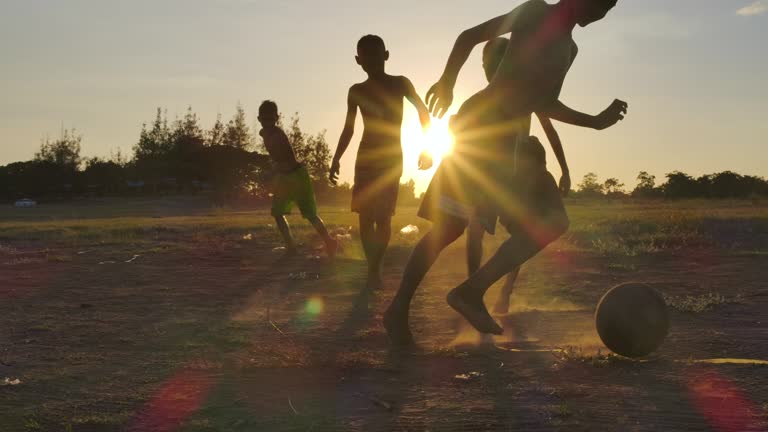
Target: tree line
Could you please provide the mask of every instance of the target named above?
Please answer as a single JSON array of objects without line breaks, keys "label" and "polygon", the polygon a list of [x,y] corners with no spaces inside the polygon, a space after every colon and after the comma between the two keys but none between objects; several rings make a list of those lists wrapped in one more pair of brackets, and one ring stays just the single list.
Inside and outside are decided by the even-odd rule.
[{"label": "tree line", "polygon": [[[81,152],[82,135],[75,130],[63,130],[59,138],[43,140],[38,151],[32,160],[12,163],[0,167],[0,199],[7,201],[27,197],[37,199],[65,199],[83,196],[119,196],[186,193],[185,194],[207,193],[216,201],[268,200],[270,190],[270,165],[261,137],[249,127],[243,107],[239,104],[232,119],[224,123],[219,114],[210,129],[204,129],[197,114],[189,106],[184,116],[169,122],[166,109],[158,108],[153,122],[143,125],[130,157],[118,152],[110,157],[82,157]],[[317,197],[326,202],[344,203],[351,200],[351,187],[347,184],[332,186],[326,181],[331,152],[324,133],[310,134],[302,130],[298,113],[283,125],[299,160],[305,164],[314,182]],[[415,185],[412,180],[401,187],[405,201],[415,201]]]},{"label": "tree line", "polygon": [[[211,129],[204,129],[197,115],[190,106],[182,117],[169,122],[166,109],[158,108],[152,122],[143,125],[129,157],[119,151],[108,158],[81,156],[82,135],[75,130],[63,130],[58,139],[44,139],[32,160],[12,163],[0,167],[0,199],[7,201],[27,197],[37,199],[64,199],[82,196],[121,196],[154,194],[207,193],[216,201],[249,200],[256,201],[269,199],[270,183],[270,166],[262,140],[248,125],[243,107],[238,104],[234,116],[224,124],[219,114]],[[678,171],[667,174],[665,183],[657,186],[655,176],[643,171],[638,174],[636,186],[631,190],[614,177],[601,182],[595,173],[587,173],[572,195],[585,198],[618,197],[681,199],[686,198],[741,198],[768,197],[768,183],[764,178],[725,171],[696,178]],[[310,134],[302,130],[298,113],[285,123],[281,122],[299,160],[306,165],[314,183],[316,194],[321,201],[343,204],[351,200],[351,187],[347,184],[332,186],[326,181],[331,152],[324,133]],[[400,198],[401,204],[417,203],[414,180],[401,185]]]},{"label": "tree line", "polygon": [[731,171],[727,171],[695,177],[679,171],[666,174],[664,183],[657,185],[656,176],[652,175],[645,171],[641,171],[636,177],[637,183],[633,189],[629,190],[617,178],[610,178],[601,183],[596,174],[591,172],[585,175],[574,193],[574,197],[595,198],[653,198],[676,199],[750,199],[764,197],[768,197],[768,181],[762,177],[739,174]]}]

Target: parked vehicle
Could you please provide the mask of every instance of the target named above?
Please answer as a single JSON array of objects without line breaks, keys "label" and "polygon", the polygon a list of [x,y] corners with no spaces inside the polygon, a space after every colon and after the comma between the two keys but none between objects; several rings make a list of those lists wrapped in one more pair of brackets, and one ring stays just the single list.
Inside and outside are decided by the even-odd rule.
[{"label": "parked vehicle", "polygon": [[34,200],[26,198],[22,199],[20,199],[15,202],[14,206],[17,207],[36,207],[38,203]]}]

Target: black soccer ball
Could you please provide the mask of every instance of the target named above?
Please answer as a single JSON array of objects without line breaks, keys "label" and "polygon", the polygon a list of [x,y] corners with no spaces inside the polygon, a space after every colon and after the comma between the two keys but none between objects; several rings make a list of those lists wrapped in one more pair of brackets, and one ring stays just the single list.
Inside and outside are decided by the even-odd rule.
[{"label": "black soccer ball", "polygon": [[604,344],[613,352],[626,357],[635,358],[643,357],[652,353],[662,344],[668,333],[670,324],[667,306],[662,295],[646,284],[638,283],[626,283],[617,286],[608,291],[600,301],[597,307],[595,317],[597,331]]}]

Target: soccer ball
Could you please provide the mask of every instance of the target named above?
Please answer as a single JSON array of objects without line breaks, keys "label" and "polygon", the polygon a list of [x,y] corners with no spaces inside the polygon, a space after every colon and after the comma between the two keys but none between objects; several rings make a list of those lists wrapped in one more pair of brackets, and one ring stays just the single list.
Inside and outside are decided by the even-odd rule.
[{"label": "soccer ball", "polygon": [[597,331],[602,341],[611,351],[626,357],[635,358],[647,356],[656,350],[662,343],[668,334],[670,323],[666,304],[662,296],[655,290],[649,286],[641,283],[626,283],[614,287],[605,294],[598,304],[595,316]]}]

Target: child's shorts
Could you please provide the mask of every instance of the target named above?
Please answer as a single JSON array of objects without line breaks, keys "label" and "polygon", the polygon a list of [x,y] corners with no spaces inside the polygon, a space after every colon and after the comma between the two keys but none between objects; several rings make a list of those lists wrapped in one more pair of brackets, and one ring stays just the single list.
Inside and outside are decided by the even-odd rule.
[{"label": "child's shorts", "polygon": [[271,214],[275,217],[290,214],[294,204],[298,206],[303,218],[310,219],[317,217],[317,206],[312,186],[311,179],[307,170],[304,166],[302,166],[289,173],[278,173],[274,180],[274,187]]},{"label": "child's shorts", "polygon": [[389,166],[379,167],[365,167],[357,165],[355,171],[354,186],[353,184],[351,211],[376,216],[393,216],[396,209],[402,172],[402,164],[393,163]]}]

